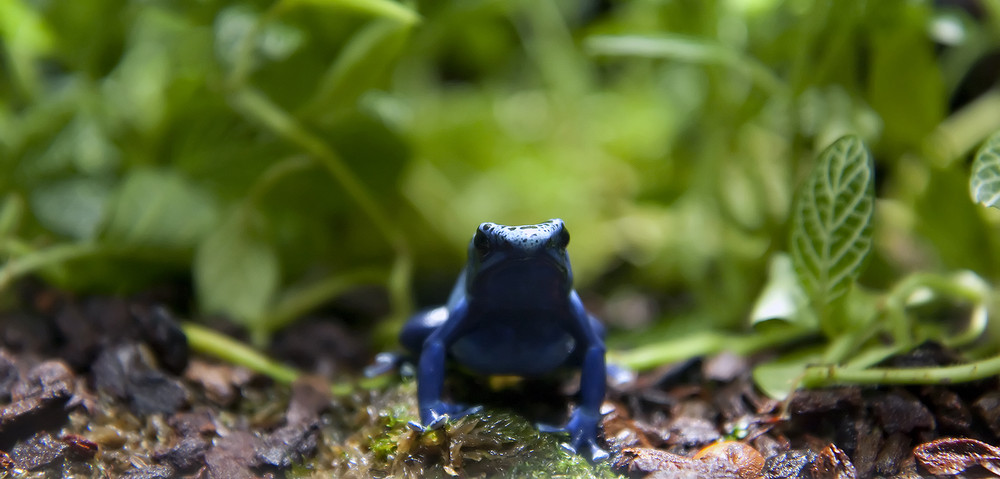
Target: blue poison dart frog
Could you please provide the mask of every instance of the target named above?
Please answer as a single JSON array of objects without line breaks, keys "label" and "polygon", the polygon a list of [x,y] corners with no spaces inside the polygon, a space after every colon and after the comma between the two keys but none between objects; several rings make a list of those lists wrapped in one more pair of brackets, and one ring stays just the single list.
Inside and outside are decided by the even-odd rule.
[{"label": "blue poison dart frog", "polygon": [[[446,305],[417,314],[408,321],[400,335],[401,344],[418,358],[417,371],[419,412],[422,425],[413,425],[419,428],[439,428],[448,417],[459,417],[479,410],[445,402],[442,398],[447,363],[453,362],[476,374],[539,377],[564,369],[581,369],[579,403],[565,427],[539,426],[543,432],[561,432],[570,434],[569,448],[597,462],[609,456],[597,443],[600,409],[605,393],[606,371],[603,326],[586,311],[572,285],[572,273],[566,248],[570,237],[561,219],[553,219],[536,225],[512,226],[484,223],[479,226],[468,248],[468,262],[458,279]],[[382,355],[374,369],[393,360],[391,356]]]}]

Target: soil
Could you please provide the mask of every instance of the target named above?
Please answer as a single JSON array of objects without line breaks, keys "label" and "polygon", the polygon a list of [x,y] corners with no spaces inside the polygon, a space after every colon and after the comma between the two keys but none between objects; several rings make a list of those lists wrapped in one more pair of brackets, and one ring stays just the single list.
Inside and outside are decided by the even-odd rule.
[{"label": "soil", "polygon": [[[862,478],[874,477],[996,477],[1000,471],[1000,382],[995,378],[972,383],[943,386],[861,388],[853,387],[798,392],[786,403],[767,399],[754,387],[749,375],[754,360],[727,354],[668,366],[611,387],[605,404],[604,437],[612,460],[595,467],[559,449],[560,437],[537,432],[534,423],[563,421],[572,398],[572,380],[543,383],[458,377],[448,386],[459,400],[487,405],[485,413],[459,419],[436,431],[418,432],[406,424],[415,417],[413,381],[395,376],[381,389],[357,388],[353,394],[332,396],[328,379],[355,378],[372,357],[363,323],[322,316],[298,323],[277,337],[269,354],[312,374],[287,387],[245,369],[190,353],[183,333],[169,309],[184,304],[179,295],[150,293],[136,297],[75,297],[33,284],[25,284],[18,303],[0,315],[0,477],[219,478],[264,477],[549,477],[559,472],[575,477]],[[957,361],[955,354],[931,343],[906,356],[892,359],[892,366],[941,365]]]}]

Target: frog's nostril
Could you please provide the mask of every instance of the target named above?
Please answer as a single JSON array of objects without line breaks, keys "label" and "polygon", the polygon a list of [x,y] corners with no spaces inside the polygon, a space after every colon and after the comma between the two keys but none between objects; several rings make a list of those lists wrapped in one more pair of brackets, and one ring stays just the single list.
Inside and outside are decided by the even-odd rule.
[{"label": "frog's nostril", "polygon": [[477,251],[484,255],[489,252],[490,248],[490,243],[488,235],[486,231],[481,227],[476,233],[473,240],[473,244]]},{"label": "frog's nostril", "polygon": [[558,231],[550,238],[549,243],[550,247],[561,248],[563,249],[566,248],[569,242],[570,236],[567,229],[564,227],[560,227]]}]

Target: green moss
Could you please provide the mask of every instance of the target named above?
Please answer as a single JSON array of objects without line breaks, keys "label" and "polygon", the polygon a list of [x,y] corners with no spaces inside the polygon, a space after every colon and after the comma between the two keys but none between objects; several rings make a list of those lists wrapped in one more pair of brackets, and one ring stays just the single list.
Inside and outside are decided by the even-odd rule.
[{"label": "green moss", "polygon": [[396,453],[396,443],[391,438],[382,436],[371,441],[370,448],[371,452],[374,454],[376,459],[384,461],[388,459]]},{"label": "green moss", "polygon": [[562,476],[572,478],[604,478],[617,477],[606,463],[593,466],[579,456],[568,453],[560,447],[561,436],[540,433],[534,424],[518,414],[488,409],[483,413],[463,417],[449,422],[442,428],[421,433],[412,430],[406,423],[416,418],[415,386],[411,382],[359,398],[357,423],[343,425],[351,432],[338,440],[335,433],[326,434],[325,442],[330,445],[315,462],[319,464],[329,461],[333,466],[333,473],[349,473],[359,477],[451,477],[456,474],[468,477],[513,477],[524,478]]}]

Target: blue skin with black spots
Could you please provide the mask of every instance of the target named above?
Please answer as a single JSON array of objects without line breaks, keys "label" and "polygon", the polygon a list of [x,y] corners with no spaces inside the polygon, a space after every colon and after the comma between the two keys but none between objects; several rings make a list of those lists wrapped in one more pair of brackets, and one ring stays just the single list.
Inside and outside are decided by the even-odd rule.
[{"label": "blue skin with black spots", "polygon": [[554,219],[537,225],[509,226],[487,223],[480,225],[469,246],[468,263],[458,279],[447,304],[414,316],[405,326],[400,337],[403,346],[419,357],[417,377],[420,419],[424,426],[438,425],[446,416],[455,417],[469,413],[467,408],[442,401],[446,362],[453,361],[477,374],[539,377],[564,369],[581,369],[580,402],[563,428],[542,427],[544,431],[570,433],[570,448],[595,461],[608,456],[597,444],[600,409],[605,393],[606,376],[604,328],[595,318],[587,313],[572,286],[572,274],[566,248],[570,237],[561,219]]}]

